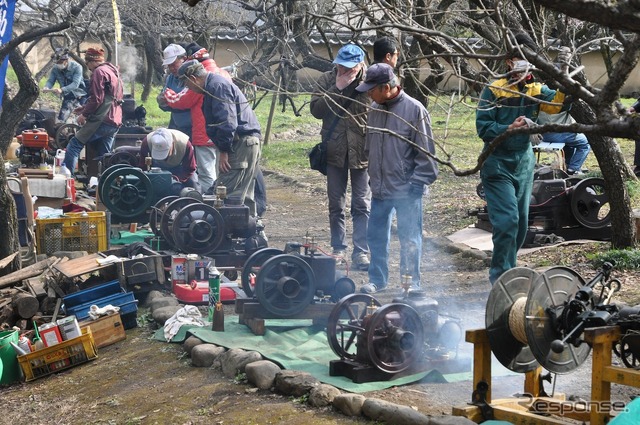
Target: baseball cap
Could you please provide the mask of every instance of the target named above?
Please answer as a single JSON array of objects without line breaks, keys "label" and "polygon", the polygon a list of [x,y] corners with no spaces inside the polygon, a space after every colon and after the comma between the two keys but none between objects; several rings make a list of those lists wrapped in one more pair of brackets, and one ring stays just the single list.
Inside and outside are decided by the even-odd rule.
[{"label": "baseball cap", "polygon": [[367,69],[364,82],[363,82],[356,87],[356,91],[361,92],[366,92],[379,85],[387,83],[391,81],[395,78],[395,75],[392,67],[385,63],[377,63],[372,65]]},{"label": "baseball cap", "polygon": [[186,46],[186,53],[190,59],[196,59],[200,61],[207,59],[209,59],[209,54],[206,48],[203,47],[194,42],[193,42]]},{"label": "baseball cap", "polygon": [[56,62],[61,61],[68,60],[69,58],[68,49],[64,48],[56,48],[53,57]]},{"label": "baseball cap", "polygon": [[178,78],[182,80],[192,76],[204,69],[203,65],[199,61],[195,59],[190,60],[186,61],[179,67],[178,72]]},{"label": "baseball cap", "polygon": [[363,50],[355,44],[346,44],[339,50],[337,55],[333,62],[335,64],[341,65],[347,68],[352,68],[364,60],[365,55]]},{"label": "baseball cap", "polygon": [[159,128],[148,135],[148,142],[150,149],[151,153],[151,157],[155,160],[164,160],[168,157],[172,144],[172,135],[168,130],[163,128]]},{"label": "baseball cap", "polygon": [[162,64],[166,66],[172,64],[180,56],[186,56],[186,51],[182,46],[175,44],[170,44],[163,50],[163,60]]}]

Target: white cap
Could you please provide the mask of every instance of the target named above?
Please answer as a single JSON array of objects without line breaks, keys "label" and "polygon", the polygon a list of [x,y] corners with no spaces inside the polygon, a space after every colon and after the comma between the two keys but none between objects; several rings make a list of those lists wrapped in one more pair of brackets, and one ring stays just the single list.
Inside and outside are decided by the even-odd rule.
[{"label": "white cap", "polygon": [[168,130],[163,128],[160,128],[148,134],[147,139],[152,159],[157,160],[165,160],[168,156],[173,143],[172,134]]},{"label": "white cap", "polygon": [[180,56],[186,56],[186,50],[182,46],[175,44],[170,44],[164,49],[163,54],[163,61],[162,63],[164,66],[172,64]]}]

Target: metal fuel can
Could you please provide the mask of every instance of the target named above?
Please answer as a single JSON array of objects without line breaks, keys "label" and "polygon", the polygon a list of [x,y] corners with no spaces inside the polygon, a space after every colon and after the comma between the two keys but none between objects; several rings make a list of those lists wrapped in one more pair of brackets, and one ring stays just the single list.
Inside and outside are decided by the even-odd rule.
[{"label": "metal fuel can", "polygon": [[187,284],[187,272],[186,268],[187,264],[187,257],[182,255],[173,255],[172,258],[172,262],[171,273],[172,285],[183,284]]},{"label": "metal fuel can", "polygon": [[215,309],[218,302],[220,302],[220,273],[215,265],[215,260],[211,259],[209,267],[209,280],[208,278],[209,286],[208,309],[208,320],[213,323]]}]

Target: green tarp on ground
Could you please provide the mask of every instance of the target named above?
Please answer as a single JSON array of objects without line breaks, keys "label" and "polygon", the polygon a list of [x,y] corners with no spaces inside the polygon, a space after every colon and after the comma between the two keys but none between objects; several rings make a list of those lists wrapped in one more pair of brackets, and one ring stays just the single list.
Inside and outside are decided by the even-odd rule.
[{"label": "green tarp on ground", "polygon": [[[214,332],[208,328],[182,326],[171,342],[182,343],[190,334],[205,342],[225,347],[256,351],[261,353],[263,357],[277,363],[285,369],[307,372],[320,381],[350,392],[358,393],[379,390],[415,382],[452,382],[471,379],[471,372],[443,375],[434,369],[413,375],[392,380],[358,384],[352,382],[349,378],[329,375],[329,361],[338,359],[329,346],[326,334],[323,328],[310,326],[311,321],[277,320],[267,320],[265,336],[255,336],[247,326],[239,324],[237,317],[227,317],[225,321],[225,332]],[[163,329],[159,329],[153,338],[164,342]]]},{"label": "green tarp on ground", "polygon": [[[110,245],[127,245],[136,242],[144,242],[145,238],[151,237],[155,236],[152,231],[148,230],[139,230],[135,232],[123,231],[118,231],[119,237],[114,237],[110,239]],[[150,247],[153,249],[159,249],[156,247]]]}]

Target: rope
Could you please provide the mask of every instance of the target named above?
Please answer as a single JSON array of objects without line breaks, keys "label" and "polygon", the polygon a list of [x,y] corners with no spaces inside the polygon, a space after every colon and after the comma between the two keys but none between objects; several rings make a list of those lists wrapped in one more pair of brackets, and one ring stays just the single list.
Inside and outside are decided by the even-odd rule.
[{"label": "rope", "polygon": [[514,337],[520,342],[528,346],[525,329],[525,310],[527,299],[526,297],[521,297],[516,300],[513,304],[510,310],[509,315],[509,328]]}]

